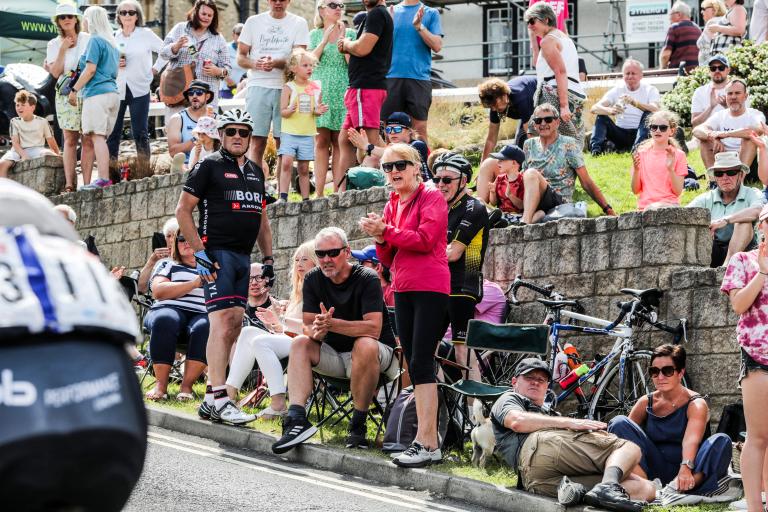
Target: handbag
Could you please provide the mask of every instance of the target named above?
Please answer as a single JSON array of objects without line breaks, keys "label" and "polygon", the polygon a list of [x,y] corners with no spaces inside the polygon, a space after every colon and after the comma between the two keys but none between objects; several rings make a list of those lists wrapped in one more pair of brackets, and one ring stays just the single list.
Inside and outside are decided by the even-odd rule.
[{"label": "handbag", "polygon": [[182,66],[173,68],[167,67],[161,75],[160,83],[158,91],[161,101],[170,107],[178,105],[185,101],[184,93],[195,78],[194,63],[190,63]]}]

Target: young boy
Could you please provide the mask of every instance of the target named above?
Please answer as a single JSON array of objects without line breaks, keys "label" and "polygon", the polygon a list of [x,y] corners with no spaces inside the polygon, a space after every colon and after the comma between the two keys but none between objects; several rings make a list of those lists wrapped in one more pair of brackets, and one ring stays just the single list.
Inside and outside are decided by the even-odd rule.
[{"label": "young boy", "polygon": [[489,204],[497,207],[504,213],[522,214],[523,210],[524,184],[520,170],[525,159],[523,151],[517,145],[507,145],[499,152],[488,155],[498,161],[498,168],[496,177],[489,188]]},{"label": "young boy", "polygon": [[[0,160],[0,177],[7,177],[9,171],[17,162],[36,158],[47,155],[60,155],[59,148],[53,136],[50,126],[46,120],[34,114],[37,100],[35,95],[24,90],[20,90],[15,96],[15,108],[19,117],[13,118],[10,123],[10,132],[12,139],[12,149],[5,154]],[[50,149],[45,148],[46,141]]]}]

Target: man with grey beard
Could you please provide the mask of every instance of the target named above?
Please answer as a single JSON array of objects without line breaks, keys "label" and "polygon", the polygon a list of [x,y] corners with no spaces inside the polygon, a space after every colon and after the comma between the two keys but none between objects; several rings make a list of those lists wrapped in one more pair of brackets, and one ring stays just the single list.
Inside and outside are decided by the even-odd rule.
[{"label": "man with grey beard", "polygon": [[297,336],[291,344],[288,369],[288,392],[290,404],[283,426],[283,436],[271,447],[274,453],[281,454],[306,441],[318,431],[308,420],[305,407],[313,386],[312,372],[337,378],[350,379],[354,408],[346,441],[346,448],[369,448],[369,443],[366,437],[366,416],[381,374],[394,381],[400,370],[394,355],[394,335],[390,326],[379,278],[375,271],[356,263],[350,263],[351,252],[345,231],[336,227],[321,229],[315,238],[315,252],[320,265],[306,273],[303,286],[303,335]]}]

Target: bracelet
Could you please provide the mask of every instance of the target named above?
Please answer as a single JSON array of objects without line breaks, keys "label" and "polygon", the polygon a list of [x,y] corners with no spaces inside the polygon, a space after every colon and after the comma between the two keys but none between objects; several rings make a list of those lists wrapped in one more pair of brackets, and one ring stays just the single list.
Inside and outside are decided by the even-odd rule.
[{"label": "bracelet", "polygon": [[609,209],[613,209],[612,208],[610,204],[606,204],[606,205],[602,207],[602,211],[606,214]]},{"label": "bracelet", "polygon": [[270,256],[266,256],[262,259],[262,263],[266,263],[267,260],[271,260],[274,264],[274,260],[273,256],[269,255]]}]

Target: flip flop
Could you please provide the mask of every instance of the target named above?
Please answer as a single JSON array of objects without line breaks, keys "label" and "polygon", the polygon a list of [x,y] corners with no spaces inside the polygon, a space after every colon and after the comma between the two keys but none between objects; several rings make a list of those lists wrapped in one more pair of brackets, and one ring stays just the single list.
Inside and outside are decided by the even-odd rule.
[{"label": "flip flop", "polygon": [[180,392],[175,397],[177,401],[185,402],[187,401],[191,401],[195,400],[195,396],[192,393]]},{"label": "flip flop", "polygon": [[149,390],[145,395],[146,400],[154,401],[167,400],[168,398],[168,394],[166,393],[160,396],[156,395],[154,390]]}]

